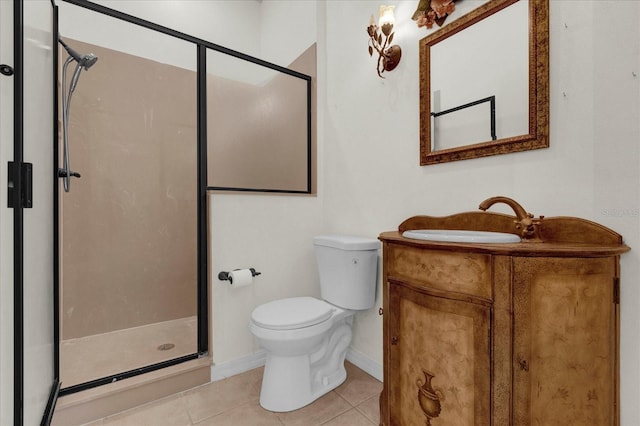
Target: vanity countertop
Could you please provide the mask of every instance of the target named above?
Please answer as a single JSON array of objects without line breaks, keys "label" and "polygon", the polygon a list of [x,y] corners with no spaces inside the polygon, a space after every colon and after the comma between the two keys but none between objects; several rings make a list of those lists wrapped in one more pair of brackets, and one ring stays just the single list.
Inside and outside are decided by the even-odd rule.
[{"label": "vanity countertop", "polygon": [[[547,218],[543,216],[536,218],[513,200],[505,197],[493,197],[482,202],[479,211],[466,212],[442,217],[419,215],[408,218],[399,225],[397,231],[382,232],[378,238],[384,242],[395,243],[436,250],[483,253],[502,255],[512,255],[534,257],[569,257],[573,256],[588,257],[602,257],[621,254],[631,249],[624,243],[621,235],[602,225],[586,219],[564,216]],[[403,232],[412,230],[454,230],[483,231],[513,234],[521,237],[521,242],[507,243],[446,242],[408,238],[403,237]],[[485,211],[495,203],[503,203],[509,205],[514,211],[514,215]]]},{"label": "vanity countertop", "polygon": [[528,242],[491,244],[487,243],[462,243],[429,241],[404,238],[401,231],[388,231],[380,234],[379,239],[384,242],[391,243],[399,243],[425,249],[462,252],[493,254],[497,255],[535,257],[573,257],[577,255],[581,257],[604,257],[621,254],[631,250],[628,246],[622,243],[611,243],[605,244],[569,242]]}]

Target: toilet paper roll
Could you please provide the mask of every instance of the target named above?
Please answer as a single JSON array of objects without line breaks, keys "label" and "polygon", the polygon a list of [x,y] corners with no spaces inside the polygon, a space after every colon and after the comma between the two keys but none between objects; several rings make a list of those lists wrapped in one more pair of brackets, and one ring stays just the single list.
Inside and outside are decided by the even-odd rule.
[{"label": "toilet paper roll", "polygon": [[230,283],[233,287],[241,287],[250,285],[253,281],[253,275],[250,269],[240,269],[229,272],[228,276]]}]

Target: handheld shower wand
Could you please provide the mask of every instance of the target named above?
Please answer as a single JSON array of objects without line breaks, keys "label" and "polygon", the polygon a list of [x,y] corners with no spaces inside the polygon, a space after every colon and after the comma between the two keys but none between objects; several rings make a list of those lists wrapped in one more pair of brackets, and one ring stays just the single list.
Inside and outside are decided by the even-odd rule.
[{"label": "handheld shower wand", "polygon": [[[69,46],[58,36],[58,40],[68,53],[69,55],[63,66],[62,75],[62,107],[63,129],[63,168],[58,170],[58,177],[63,178],[63,183],[65,192],[69,192],[70,188],[70,178],[75,177],[80,178],[80,174],[76,172],[71,171],[69,161],[68,125],[70,104],[72,95],[75,90],[80,74],[83,69],[87,70],[97,62],[98,57],[92,53],[85,55],[81,55]],[[68,94],[66,92],[66,74],[68,65],[75,60],[77,64],[70,82]]]},{"label": "handheld shower wand", "polygon": [[61,39],[59,39],[60,44],[63,46],[68,53],[79,65],[83,67],[87,70],[97,62],[98,57],[92,53],[85,55],[81,55],[76,51],[69,46]]}]

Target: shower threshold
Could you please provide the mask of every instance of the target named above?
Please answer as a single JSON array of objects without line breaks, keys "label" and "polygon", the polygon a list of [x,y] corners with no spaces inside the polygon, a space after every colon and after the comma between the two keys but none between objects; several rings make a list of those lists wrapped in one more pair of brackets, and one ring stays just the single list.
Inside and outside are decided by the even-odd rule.
[{"label": "shower threshold", "polygon": [[203,357],[143,374],[123,380],[74,393],[62,396],[58,400],[53,418],[52,426],[82,425],[171,395],[185,391],[210,382],[211,364],[211,357]]}]

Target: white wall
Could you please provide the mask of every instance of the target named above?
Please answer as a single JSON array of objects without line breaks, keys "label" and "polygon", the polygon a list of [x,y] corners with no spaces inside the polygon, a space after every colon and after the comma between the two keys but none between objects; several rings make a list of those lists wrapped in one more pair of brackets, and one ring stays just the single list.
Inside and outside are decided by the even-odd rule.
[{"label": "white wall", "polygon": [[[256,0],[235,1],[231,0],[204,1],[198,0],[161,0],[151,3],[147,0],[100,0],[92,2],[148,21],[251,55],[257,55],[260,50],[260,43],[258,38],[260,22],[260,2]],[[131,44],[147,30],[142,29],[132,37],[125,27],[136,27],[127,23],[118,29],[113,18],[106,18],[112,25],[107,27],[93,27],[81,16],[96,15],[92,12],[81,13],[85,9],[58,0],[60,11],[60,27],[61,35],[108,47]],[[165,50],[172,50],[171,47],[161,46]]]},{"label": "white wall", "polygon": [[317,40],[317,24],[316,11],[317,5],[315,0],[269,0],[261,2],[260,51],[260,58],[286,67]]},{"label": "white wall", "polygon": [[[230,1],[166,0],[154,2],[151,8],[149,1],[134,1],[105,0],[93,2],[166,27],[199,38],[251,55],[259,54],[260,3],[254,0],[246,1]],[[75,39],[172,65],[192,70],[196,70],[196,47],[191,43],[83,8],[59,1],[60,15],[60,32],[62,37]]]}]

